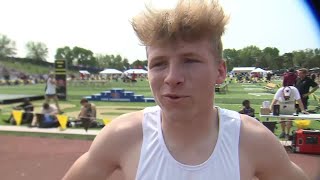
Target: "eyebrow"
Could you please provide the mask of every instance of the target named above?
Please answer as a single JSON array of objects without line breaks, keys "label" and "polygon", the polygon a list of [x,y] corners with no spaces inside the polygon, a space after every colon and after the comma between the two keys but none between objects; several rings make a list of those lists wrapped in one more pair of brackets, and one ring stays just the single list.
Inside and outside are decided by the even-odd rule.
[{"label": "eyebrow", "polygon": [[[198,60],[202,60],[207,59],[205,57],[200,54],[191,52],[185,52],[187,53],[183,53],[179,56],[185,57],[189,57],[196,58]],[[215,57],[214,58],[215,60]]]},{"label": "eyebrow", "polygon": [[187,53],[183,53],[180,55],[184,57],[188,56],[191,57],[189,56],[193,57],[202,58],[205,58],[200,55],[195,53],[189,52],[185,52]]},{"label": "eyebrow", "polygon": [[159,61],[167,59],[169,57],[162,55],[157,55],[159,56],[155,56],[149,59],[150,62],[150,60],[155,61]]},{"label": "eyebrow", "polygon": [[[179,56],[186,57],[191,57],[200,58],[204,58],[204,57],[198,54],[190,52],[186,52],[186,53],[179,54]],[[154,61],[164,60],[164,59],[168,58],[167,56],[163,55],[157,55],[151,58],[150,59]]]}]

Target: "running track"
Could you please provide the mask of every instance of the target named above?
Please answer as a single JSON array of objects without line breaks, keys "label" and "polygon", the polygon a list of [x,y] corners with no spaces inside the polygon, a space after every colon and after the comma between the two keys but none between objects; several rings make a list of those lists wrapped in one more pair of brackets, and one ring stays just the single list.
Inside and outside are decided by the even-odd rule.
[{"label": "running track", "polygon": [[[10,135],[0,135],[0,180],[60,180],[76,159],[88,149],[92,141],[86,140],[77,140],[59,139],[49,138],[27,137],[22,136],[18,137]],[[291,154],[289,153],[290,158],[304,170],[312,180],[320,180],[320,155]]]}]

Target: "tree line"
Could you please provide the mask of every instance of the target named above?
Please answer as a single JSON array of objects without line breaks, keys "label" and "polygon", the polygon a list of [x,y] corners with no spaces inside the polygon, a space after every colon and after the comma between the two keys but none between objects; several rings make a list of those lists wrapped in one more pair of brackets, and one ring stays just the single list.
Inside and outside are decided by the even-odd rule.
[{"label": "tree line", "polygon": [[[267,47],[262,50],[256,46],[252,45],[241,49],[223,49],[223,56],[226,61],[228,70],[230,70],[234,67],[259,67],[264,69],[273,70],[285,69],[293,67],[303,67],[307,68],[320,67],[320,48],[294,51],[280,55],[279,50],[275,47]],[[114,68],[119,70],[123,70],[131,68],[143,68],[147,66],[147,60],[136,60],[130,64],[127,58],[121,57],[121,55],[99,54],[94,54],[91,50],[76,46],[74,47],[64,46],[66,47],[61,47],[56,50],[55,59],[65,59],[68,66],[93,67],[100,69],[109,68]],[[40,63],[40,62],[47,61],[48,51],[46,43],[29,41],[26,45],[27,52],[26,57]],[[16,55],[15,41],[12,40],[5,35],[0,35],[0,57],[12,57]]]},{"label": "tree line", "polygon": [[232,69],[234,67],[258,67],[269,70],[275,70],[292,68],[299,67],[311,68],[316,67],[320,67],[320,48],[312,49],[308,49],[295,51],[287,53],[280,55],[278,49],[274,47],[267,47],[261,50],[256,46],[249,46],[239,50],[233,49],[225,49],[223,52],[223,56],[226,60],[228,69]]},{"label": "tree line", "polygon": [[[123,70],[133,68],[145,68],[147,65],[147,60],[136,60],[130,64],[128,59],[123,57],[120,55],[98,54],[94,54],[91,50],[76,46],[72,47],[67,46],[56,49],[55,59],[62,59],[66,60],[67,67],[81,67],[88,68],[93,67],[98,70],[109,68],[114,68],[119,70]],[[28,60],[32,59],[32,63],[36,63],[43,64],[43,62],[47,62],[48,53],[48,49],[45,43],[39,42],[35,42],[31,41],[26,44],[26,49],[27,53],[25,59]],[[15,56],[17,51],[15,41],[12,40],[5,35],[0,34],[0,58],[6,58]],[[10,59],[15,59],[14,57]]]}]

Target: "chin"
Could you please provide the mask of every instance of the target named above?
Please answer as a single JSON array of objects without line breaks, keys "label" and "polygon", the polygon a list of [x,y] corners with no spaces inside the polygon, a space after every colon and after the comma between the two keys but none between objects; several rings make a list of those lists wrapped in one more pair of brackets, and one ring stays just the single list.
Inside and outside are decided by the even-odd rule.
[{"label": "chin", "polygon": [[164,101],[162,102],[160,107],[163,109],[166,109],[168,111],[184,111],[184,112],[189,109],[190,111],[191,107],[191,104],[184,102],[172,102]]},{"label": "chin", "polygon": [[191,111],[185,110],[187,109],[177,108],[169,108],[165,109],[162,109],[163,113],[165,114],[167,118],[172,119],[186,119],[190,117]]},{"label": "chin", "polygon": [[163,111],[167,114],[170,115],[168,114],[173,114],[175,116],[186,116],[186,115],[191,113],[192,112],[191,109],[193,109],[189,106],[185,105],[171,105],[173,104],[169,105],[160,106],[162,110]]}]

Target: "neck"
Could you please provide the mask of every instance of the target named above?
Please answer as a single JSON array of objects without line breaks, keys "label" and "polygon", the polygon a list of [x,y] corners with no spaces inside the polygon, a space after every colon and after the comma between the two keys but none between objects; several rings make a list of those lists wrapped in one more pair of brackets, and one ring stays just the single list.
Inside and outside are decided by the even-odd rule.
[{"label": "neck", "polygon": [[218,125],[217,110],[214,108],[208,108],[205,110],[200,110],[196,112],[188,113],[181,113],[184,115],[177,116],[175,113],[174,115],[166,114],[164,111],[162,114],[162,129],[165,139],[170,139],[174,142],[182,142],[182,143],[186,142],[191,143],[196,142],[204,138],[207,138],[214,131],[218,131]]}]

